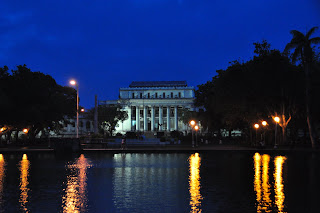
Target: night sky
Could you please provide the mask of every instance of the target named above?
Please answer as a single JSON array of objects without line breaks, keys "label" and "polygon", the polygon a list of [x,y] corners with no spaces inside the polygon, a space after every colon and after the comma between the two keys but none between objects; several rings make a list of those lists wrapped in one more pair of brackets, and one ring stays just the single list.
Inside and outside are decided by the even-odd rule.
[{"label": "night sky", "polygon": [[[56,0],[52,1],[36,0],[2,0],[0,4],[0,67],[7,65],[10,69],[14,69],[16,65],[25,64],[33,71],[39,71],[53,76],[60,85],[68,85],[69,79],[74,78],[79,82],[81,105],[87,108],[94,106],[94,95],[97,94],[99,100],[118,99],[119,87],[126,87],[133,81],[186,80],[190,87],[205,83],[213,77],[217,69],[225,69],[230,61],[236,60],[245,61],[253,57],[253,43],[265,39],[275,48],[282,51],[287,43],[291,40],[290,30],[295,29],[305,33],[311,27],[320,26],[320,0],[172,0]],[[320,36],[320,29],[315,35]]]}]

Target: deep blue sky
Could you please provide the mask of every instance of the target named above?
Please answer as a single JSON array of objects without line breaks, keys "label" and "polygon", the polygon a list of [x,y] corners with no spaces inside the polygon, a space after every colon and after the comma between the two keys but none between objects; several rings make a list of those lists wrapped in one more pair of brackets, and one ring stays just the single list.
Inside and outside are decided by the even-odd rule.
[{"label": "deep blue sky", "polygon": [[[71,78],[78,79],[80,87],[80,104],[88,108],[94,106],[94,95],[98,94],[98,100],[117,99],[119,87],[126,87],[133,81],[162,80],[187,80],[189,85],[194,86],[205,83],[213,77],[217,69],[224,69],[228,66],[228,62],[238,59],[245,61],[253,57],[253,43],[265,39],[271,43],[272,47],[282,51],[291,38],[289,31],[295,29],[304,32],[314,26],[320,26],[320,0],[171,0],[56,0],[52,1],[36,0],[1,0],[0,5],[0,66],[8,65],[11,70],[17,65],[25,64],[34,71],[40,71],[54,77],[59,84],[66,85]],[[315,33],[318,37],[320,32]]]}]

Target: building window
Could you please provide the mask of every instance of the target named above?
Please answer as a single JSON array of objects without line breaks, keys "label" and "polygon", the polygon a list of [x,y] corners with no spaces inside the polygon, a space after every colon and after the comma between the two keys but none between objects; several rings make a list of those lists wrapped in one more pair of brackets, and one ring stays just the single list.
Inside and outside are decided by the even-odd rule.
[{"label": "building window", "polygon": [[171,98],[173,98],[173,92],[171,92]]},{"label": "building window", "polygon": [[155,93],[155,98],[158,98],[158,93]]},{"label": "building window", "polygon": [[163,94],[163,98],[165,98],[165,91]]},{"label": "building window", "polygon": [[87,121],[86,124],[86,129],[89,130],[90,130],[90,125],[91,127],[90,122],[91,121]]},{"label": "building window", "polygon": [[140,99],[142,99],[142,93],[140,93]]},{"label": "building window", "polygon": [[148,93],[148,100],[150,97],[150,93]]},{"label": "building window", "polygon": [[178,93],[179,98],[181,98],[181,92]]},{"label": "building window", "polygon": [[134,99],[134,93],[132,93],[132,99]]}]

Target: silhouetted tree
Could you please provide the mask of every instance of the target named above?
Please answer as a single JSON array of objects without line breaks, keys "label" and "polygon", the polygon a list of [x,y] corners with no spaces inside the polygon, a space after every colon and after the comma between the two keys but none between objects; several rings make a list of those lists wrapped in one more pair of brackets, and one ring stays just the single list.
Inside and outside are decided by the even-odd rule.
[{"label": "silhouetted tree", "polygon": [[286,45],[284,52],[288,52],[290,50],[294,50],[292,56],[292,60],[294,63],[300,59],[302,65],[304,69],[305,77],[305,83],[306,105],[306,111],[307,121],[309,129],[309,133],[311,142],[313,149],[316,145],[315,137],[316,139],[316,133],[313,120],[312,113],[311,103],[312,95],[311,88],[312,88],[311,84],[312,69],[315,59],[316,59],[315,54],[312,48],[312,44],[320,44],[320,37],[310,38],[313,33],[319,28],[317,27],[313,27],[305,35],[297,30],[291,30],[290,32],[293,36],[291,41]]}]

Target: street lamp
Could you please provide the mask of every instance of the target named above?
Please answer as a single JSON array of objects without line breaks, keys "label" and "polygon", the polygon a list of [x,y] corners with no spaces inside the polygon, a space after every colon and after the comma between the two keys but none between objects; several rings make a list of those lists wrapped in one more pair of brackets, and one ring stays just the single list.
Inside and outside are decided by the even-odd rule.
[{"label": "street lamp", "polygon": [[24,128],[22,131],[26,134],[28,133],[28,129]]},{"label": "street lamp", "polygon": [[193,131],[194,125],[197,123],[193,120],[192,120],[188,123],[191,125],[192,133],[192,147],[194,147],[194,142]]},{"label": "street lamp", "polygon": [[255,123],[257,124],[254,124],[254,128],[256,129],[256,140],[255,145],[257,145],[257,131],[259,127],[259,124]]},{"label": "street lamp", "polygon": [[76,129],[77,139],[79,136],[79,87],[78,83],[74,80],[71,80],[70,83],[71,85],[76,86],[77,90],[77,110],[76,110],[77,112],[76,117],[77,115],[77,120]]},{"label": "street lamp", "polygon": [[280,119],[277,115],[275,118],[274,116],[274,121],[276,122],[275,129],[275,143],[274,148],[277,148],[277,125],[280,121]]},{"label": "street lamp", "polygon": [[197,125],[195,125],[194,128],[196,131],[196,146],[198,146],[197,137],[197,133],[199,129],[199,126]]},{"label": "street lamp", "polygon": [[[265,127],[266,127],[268,123],[266,121],[262,121],[262,125]],[[264,138],[263,142],[264,144],[262,145],[265,145],[266,141],[265,140],[265,134],[266,130],[264,127]]]}]

